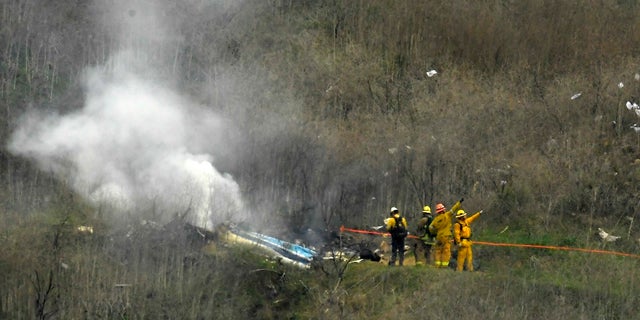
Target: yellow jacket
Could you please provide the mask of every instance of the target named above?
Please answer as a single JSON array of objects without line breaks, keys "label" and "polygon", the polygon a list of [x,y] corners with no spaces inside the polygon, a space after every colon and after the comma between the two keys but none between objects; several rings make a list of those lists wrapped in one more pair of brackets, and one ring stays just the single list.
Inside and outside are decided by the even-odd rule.
[{"label": "yellow jacket", "polygon": [[[387,220],[387,224],[386,227],[387,231],[390,231],[396,224],[396,219],[398,219],[401,217],[399,213],[397,213]],[[407,229],[408,225],[406,219],[403,217],[402,216],[401,222],[406,230],[409,230]]]},{"label": "yellow jacket", "polygon": [[435,233],[437,238],[440,238],[444,236],[451,236],[452,234],[451,227],[452,229],[452,222],[453,212],[457,211],[461,206],[461,202],[459,201],[454,204],[452,208],[444,213],[438,214],[430,225],[429,229],[432,234]]},{"label": "yellow jacket", "polygon": [[463,221],[459,220],[455,223],[454,228],[454,239],[456,244],[469,245],[471,244],[470,237],[471,239],[471,229],[470,224],[476,219],[480,216],[481,212],[479,211],[467,218]]}]

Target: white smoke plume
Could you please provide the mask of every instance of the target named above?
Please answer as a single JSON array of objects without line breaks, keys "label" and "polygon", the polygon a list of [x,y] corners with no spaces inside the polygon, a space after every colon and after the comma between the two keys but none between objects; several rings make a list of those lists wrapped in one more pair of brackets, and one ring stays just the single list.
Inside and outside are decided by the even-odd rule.
[{"label": "white smoke plume", "polygon": [[[147,48],[126,48],[110,59],[106,65],[88,69],[85,75],[85,103],[82,109],[63,115],[34,112],[25,115],[10,140],[8,148],[12,153],[33,159],[44,170],[51,171],[71,185],[80,194],[97,204],[108,204],[117,211],[133,214],[143,208],[153,207],[156,214],[165,219],[187,212],[186,216],[193,224],[210,229],[231,215],[245,212],[238,184],[229,175],[219,172],[213,165],[212,149],[226,147],[212,141],[223,141],[227,131],[223,120],[205,108],[194,104],[173,90],[171,86],[143,72],[154,69],[147,65],[149,55],[157,54],[157,46]],[[157,43],[159,37],[158,28],[154,29],[153,42]],[[143,16],[145,23],[157,24],[147,16]],[[155,12],[139,9],[135,12]]]}]

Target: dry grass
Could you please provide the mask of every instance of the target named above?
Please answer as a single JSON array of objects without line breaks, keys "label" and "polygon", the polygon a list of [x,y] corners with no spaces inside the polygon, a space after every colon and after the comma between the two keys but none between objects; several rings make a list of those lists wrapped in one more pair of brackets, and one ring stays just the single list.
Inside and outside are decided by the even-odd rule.
[{"label": "dry grass", "polygon": [[[390,204],[400,207],[410,217],[424,205],[466,197],[465,207],[485,209],[489,216],[478,223],[479,236],[494,237],[489,231],[510,227],[509,241],[565,243],[582,247],[597,246],[590,231],[599,226],[630,236],[615,249],[637,252],[638,228],[626,230],[625,216],[636,217],[640,190],[640,138],[628,126],[640,120],[623,106],[626,101],[640,98],[638,52],[637,3],[633,1],[369,1],[245,1],[224,11],[180,12],[190,19],[182,25],[183,39],[194,39],[180,55],[182,69],[165,72],[178,75],[194,99],[219,111],[243,127],[243,146],[219,160],[237,178],[255,208],[273,208],[281,216],[264,220],[336,230],[340,226],[378,226]],[[477,248],[483,271],[469,275],[415,267],[390,269],[378,264],[352,265],[342,280],[338,275],[268,266],[250,252],[230,251],[221,246],[212,256],[178,232],[164,234],[144,233],[131,240],[120,230],[111,228],[64,187],[26,162],[3,152],[0,197],[2,208],[0,228],[0,318],[128,318],[323,319],[387,317],[458,317],[457,311],[472,319],[570,319],[635,318],[638,261],[633,259],[583,254],[534,252],[518,249]],[[83,66],[103,63],[113,42],[102,28],[95,28],[76,6],[55,5],[43,8],[20,1],[3,6],[0,61],[1,135],[5,141],[21,112],[33,106],[64,111],[82,106],[72,85]],[[61,35],[58,56],[45,49],[53,33]],[[77,234],[73,227],[82,223],[97,226],[94,235]],[[64,22],[49,26],[44,13]],[[424,75],[430,68],[439,70],[435,78]],[[83,30],[81,34],[65,31],[68,26]],[[40,314],[33,302],[40,293]],[[202,78],[203,70],[215,77]]]}]

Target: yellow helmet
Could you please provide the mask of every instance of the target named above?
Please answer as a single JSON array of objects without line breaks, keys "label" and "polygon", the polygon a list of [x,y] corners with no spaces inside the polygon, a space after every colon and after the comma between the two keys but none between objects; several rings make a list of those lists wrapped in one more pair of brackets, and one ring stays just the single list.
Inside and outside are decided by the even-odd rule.
[{"label": "yellow helmet", "polygon": [[423,209],[423,211],[421,212],[425,213],[429,213],[429,214],[431,213],[431,209],[430,206],[426,205],[428,206],[424,206]]},{"label": "yellow helmet", "polygon": [[457,218],[461,218],[466,216],[467,215],[465,211],[461,209],[459,210],[458,210],[455,217]]}]

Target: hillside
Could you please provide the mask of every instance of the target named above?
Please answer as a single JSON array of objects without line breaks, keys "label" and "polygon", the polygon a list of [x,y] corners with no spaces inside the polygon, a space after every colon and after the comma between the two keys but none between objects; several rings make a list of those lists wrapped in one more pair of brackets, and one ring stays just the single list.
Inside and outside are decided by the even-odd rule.
[{"label": "hillside", "polygon": [[[541,317],[575,319],[630,319],[635,317],[637,296],[634,292],[638,285],[637,259],[596,254],[515,248],[498,248],[476,245],[475,252],[479,267],[476,272],[458,272],[426,266],[413,266],[409,255],[407,266],[391,268],[382,263],[365,260],[358,263],[320,259],[309,269],[303,269],[266,258],[256,246],[228,245],[214,239],[207,241],[175,224],[159,230],[151,226],[139,225],[127,231],[105,235],[98,229],[94,234],[80,234],[54,226],[33,224],[10,229],[8,239],[16,242],[3,252],[2,268],[15,275],[2,290],[2,318],[56,318],[143,319],[156,318],[179,319],[344,319],[368,319],[372,317],[420,317],[426,315],[450,319],[462,313],[469,319],[537,319]],[[46,230],[60,230],[52,247],[53,234]],[[360,241],[377,241],[362,237]],[[29,241],[18,236],[29,236]]]},{"label": "hillside", "polygon": [[[191,234],[174,225],[186,223],[210,230],[230,222],[291,241],[327,246],[343,226],[365,229],[381,224],[391,206],[398,207],[414,226],[424,205],[449,204],[464,196],[466,211],[484,210],[487,214],[474,225],[474,239],[504,243],[535,244],[640,253],[640,232],[635,222],[640,203],[640,136],[634,127],[640,118],[632,103],[640,103],[640,51],[632,45],[640,40],[638,1],[364,1],[196,1],[59,1],[43,3],[21,0],[0,2],[0,138],[3,142],[0,160],[0,275],[0,318],[275,318],[330,319],[401,315],[451,318],[460,309],[472,318],[512,318],[625,319],[634,317],[637,258],[602,254],[477,245],[481,272],[466,275],[416,266],[393,270],[371,262],[304,270],[262,263],[255,253],[191,239]],[[598,227],[622,238],[605,245],[597,234]]]}]

